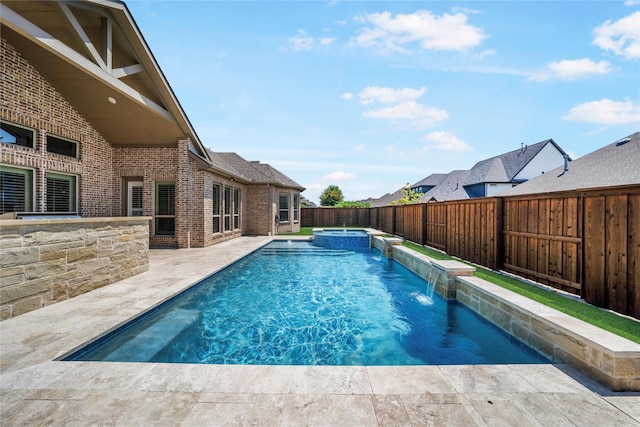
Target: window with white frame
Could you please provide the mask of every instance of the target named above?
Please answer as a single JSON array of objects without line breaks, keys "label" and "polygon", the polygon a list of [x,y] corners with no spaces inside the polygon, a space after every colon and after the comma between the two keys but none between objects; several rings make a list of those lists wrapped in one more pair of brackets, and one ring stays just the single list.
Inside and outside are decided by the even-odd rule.
[{"label": "window with white frame", "polygon": [[240,227],[240,189],[236,188],[234,188],[233,207],[233,219],[234,229],[239,229]]},{"label": "window with white frame", "polygon": [[70,157],[77,158],[78,156],[78,145],[76,142],[55,136],[51,135],[47,135],[47,152],[54,153]]},{"label": "window with white frame", "polygon": [[0,124],[0,142],[8,144],[12,144],[25,147],[34,148],[34,138],[35,130],[27,128],[3,121]]},{"label": "window with white frame", "polygon": [[279,196],[279,214],[278,214],[280,223],[281,222],[288,222],[289,220],[289,194],[287,193],[280,193]]},{"label": "window with white frame", "polygon": [[221,185],[214,182],[212,190],[212,199],[213,221],[213,233],[221,233]]},{"label": "window with white frame", "polygon": [[232,205],[231,192],[231,188],[225,185],[224,190],[224,231],[231,231],[231,213]]},{"label": "window with white frame", "polygon": [[59,212],[64,213],[73,212],[77,212],[77,180],[76,176],[49,172],[46,175],[46,212]]},{"label": "window with white frame", "polygon": [[7,212],[32,212],[34,204],[34,195],[33,170],[17,168],[6,166],[0,166],[0,214]]},{"label": "window with white frame", "polygon": [[159,181],[155,183],[155,201],[154,224],[154,234],[160,236],[171,236],[175,235],[175,182],[167,181]]},{"label": "window with white frame", "polygon": [[127,216],[144,216],[143,203],[143,182],[137,181],[129,181],[127,184]]},{"label": "window with white frame", "polygon": [[294,222],[298,222],[299,220],[299,194],[294,194],[293,197],[293,216]]}]

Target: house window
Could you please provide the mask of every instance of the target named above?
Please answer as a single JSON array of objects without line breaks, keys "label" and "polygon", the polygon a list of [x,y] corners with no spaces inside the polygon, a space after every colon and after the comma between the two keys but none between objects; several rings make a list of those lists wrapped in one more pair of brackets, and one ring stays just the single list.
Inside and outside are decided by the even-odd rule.
[{"label": "house window", "polygon": [[289,220],[289,194],[287,193],[280,193],[279,198],[279,221],[282,222],[288,222]]},{"label": "house window", "polygon": [[77,143],[68,140],[53,136],[47,134],[47,152],[58,154],[70,157],[76,158],[78,157],[77,148]]},{"label": "house window", "polygon": [[0,122],[0,142],[4,143],[17,145],[32,148],[34,148],[34,131],[31,129],[25,128],[4,122]]},{"label": "house window", "polygon": [[224,188],[224,230],[228,232],[231,228],[231,207],[232,203],[231,196],[231,188],[226,186]]},{"label": "house window", "polygon": [[234,230],[235,229],[239,229],[240,227],[239,219],[240,207],[240,189],[234,188],[233,215]]},{"label": "house window", "polygon": [[34,195],[33,186],[33,171],[5,166],[0,166],[0,214],[7,212],[32,212]]},{"label": "house window", "polygon": [[213,183],[212,199],[213,221],[213,233],[217,233],[221,232],[221,185]]},{"label": "house window", "polygon": [[293,216],[294,222],[298,222],[299,220],[299,194],[294,194],[293,199]]},{"label": "house window", "polygon": [[143,208],[143,182],[136,181],[128,182],[128,191],[127,216],[143,216],[144,213]]},{"label": "house window", "polygon": [[76,177],[74,176],[55,173],[46,173],[46,212],[77,212]]},{"label": "house window", "polygon": [[175,232],[175,182],[155,182],[155,212],[154,225],[155,235],[173,236]]}]

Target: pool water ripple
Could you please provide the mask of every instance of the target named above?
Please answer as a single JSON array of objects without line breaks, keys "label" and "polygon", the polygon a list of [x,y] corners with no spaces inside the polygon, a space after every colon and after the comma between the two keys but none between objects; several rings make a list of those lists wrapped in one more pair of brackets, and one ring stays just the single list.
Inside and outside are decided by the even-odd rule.
[{"label": "pool water ripple", "polygon": [[[168,305],[175,313],[160,310],[124,330],[120,337],[108,337],[79,354],[74,360],[118,360],[121,346],[130,345],[150,325],[167,322],[178,332],[158,344],[148,340],[139,342],[146,359],[141,361],[181,363],[291,365],[406,365],[496,363],[543,363],[547,361],[495,328],[461,305],[449,302],[436,295],[432,301],[425,299],[426,282],[397,263],[383,258],[378,250],[354,251],[317,248],[308,242],[273,242],[254,254],[210,277]],[[131,351],[126,351],[127,359],[131,360]],[[175,310],[184,313],[177,317]]]}]

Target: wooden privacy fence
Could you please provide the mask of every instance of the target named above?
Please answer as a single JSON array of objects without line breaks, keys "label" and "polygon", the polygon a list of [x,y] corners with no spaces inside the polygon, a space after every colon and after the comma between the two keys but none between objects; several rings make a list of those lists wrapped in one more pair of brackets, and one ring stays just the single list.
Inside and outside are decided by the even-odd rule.
[{"label": "wooden privacy fence", "polygon": [[493,269],[503,269],[554,287],[580,295],[589,303],[640,319],[640,185],[530,196],[501,197],[374,208],[324,208],[302,209],[301,226],[354,226],[375,228],[419,244],[433,247],[465,260]]}]

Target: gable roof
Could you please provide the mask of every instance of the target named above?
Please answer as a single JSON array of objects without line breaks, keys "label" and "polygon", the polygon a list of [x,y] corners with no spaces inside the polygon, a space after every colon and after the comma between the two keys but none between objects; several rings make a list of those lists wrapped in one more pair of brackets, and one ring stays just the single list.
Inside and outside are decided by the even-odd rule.
[{"label": "gable roof", "polygon": [[499,195],[505,196],[543,193],[615,186],[640,184],[640,131],[607,145],[602,148],[568,163],[568,169],[564,172],[564,167],[557,168],[508,190]]},{"label": "gable roof", "polygon": [[[207,157],[206,151],[154,57],[126,5],[122,1],[88,0],[77,2],[32,0],[28,1],[4,1],[0,3],[1,36],[12,46],[105,137],[110,144],[117,146],[175,146],[179,139],[189,138],[200,156]],[[108,46],[102,53],[103,42]]]},{"label": "gable roof", "polygon": [[472,168],[465,186],[483,183],[505,183],[512,182],[519,172],[548,144],[553,144],[562,154],[566,154],[552,139],[548,139],[529,146],[524,146],[520,149],[515,150],[477,162]]}]

